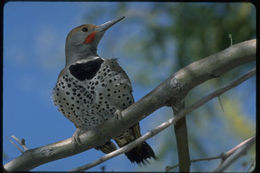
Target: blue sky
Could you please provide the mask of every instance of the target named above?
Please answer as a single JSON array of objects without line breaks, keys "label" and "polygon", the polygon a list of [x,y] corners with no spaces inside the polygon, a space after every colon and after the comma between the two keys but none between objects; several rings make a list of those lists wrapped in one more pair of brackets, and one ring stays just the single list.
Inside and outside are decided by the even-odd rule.
[{"label": "blue sky", "polygon": [[[15,158],[21,154],[8,140],[10,136],[14,135],[20,138],[24,138],[28,147],[33,148],[51,143],[71,137],[75,130],[74,125],[61,115],[53,104],[51,98],[52,89],[56,82],[60,70],[64,67],[65,59],[64,49],[66,34],[73,28],[85,22],[84,18],[91,9],[101,6],[111,8],[111,12],[107,16],[95,21],[95,24],[100,24],[119,16],[113,15],[113,10],[115,3],[93,3],[59,2],[51,3],[47,2],[43,3],[39,2],[8,2],[4,8],[4,64],[3,71],[4,75],[3,94],[3,148],[9,159],[3,161],[5,163]],[[143,32],[143,28],[138,27],[138,22],[125,26],[124,22],[131,21],[131,17],[127,15],[127,18],[111,28],[105,35],[99,46],[98,51],[101,56],[114,56],[119,58],[119,62],[127,72],[133,72],[136,66],[128,67],[129,59],[124,59],[125,55],[120,47],[126,42],[117,43],[113,36],[117,36],[117,30],[121,29],[126,36],[138,39]],[[95,160],[103,155],[101,152],[92,149],[80,154],[46,164],[34,169],[36,171],[50,171],[67,170]],[[106,166],[106,170],[115,171],[121,171],[125,170],[132,171],[139,169],[137,165],[130,164],[125,156],[121,155],[102,164]],[[163,112],[169,112],[169,108],[155,112],[148,118],[141,122],[142,130],[143,133],[170,117],[157,115]],[[153,89],[139,86],[133,80],[134,96],[136,101]],[[155,145],[164,134],[173,129],[169,128],[164,132],[147,142],[151,144],[155,151],[159,150],[159,145]],[[252,99],[244,110],[248,115],[255,115],[255,100]],[[139,7],[137,11],[142,12],[142,10],[149,7],[149,3],[142,3]],[[106,43],[112,45],[112,50],[110,51],[105,48]],[[92,171],[100,171],[100,165],[89,170]],[[247,87],[247,82],[240,87],[241,91]],[[252,92],[249,97],[253,98],[256,92]],[[167,20],[160,20],[160,23],[167,23]],[[252,121],[256,120],[254,116],[249,117]],[[134,74],[128,73],[131,79]],[[170,163],[170,159],[164,163]],[[254,91],[255,87],[251,86]],[[132,60],[131,63],[136,64]]]},{"label": "blue sky", "polygon": [[[51,93],[59,73],[64,66],[64,49],[66,34],[73,28],[84,23],[83,16],[85,15],[88,8],[96,7],[97,3],[58,3],[8,2],[4,8],[4,87],[3,92],[4,106],[4,115],[3,120],[4,124],[3,135],[3,142],[4,151],[9,157],[7,161],[11,160],[20,154],[8,140],[12,134],[20,138],[25,138],[28,148],[34,148],[71,137],[75,129],[74,125],[61,115],[53,104],[51,98]],[[40,166],[33,170],[66,170],[71,169],[73,165],[78,166],[92,161],[103,155],[101,152],[92,149],[88,151],[77,155]],[[106,162],[106,170],[135,170],[137,165],[130,164],[124,155]],[[134,98],[138,99],[149,90],[135,87]],[[94,23],[99,24],[118,16],[108,16],[105,20]],[[107,34],[108,35],[120,28],[116,27]],[[100,165],[90,170],[100,170]],[[99,52],[102,52],[102,45],[99,45]],[[106,43],[102,44],[109,44],[109,40],[106,39]],[[108,3],[103,3],[109,6]]]}]

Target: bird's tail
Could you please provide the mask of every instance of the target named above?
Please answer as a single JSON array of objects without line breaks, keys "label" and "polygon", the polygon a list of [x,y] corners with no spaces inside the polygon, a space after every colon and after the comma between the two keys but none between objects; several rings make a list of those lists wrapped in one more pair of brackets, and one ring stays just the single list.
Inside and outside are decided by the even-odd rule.
[{"label": "bird's tail", "polygon": [[95,149],[100,150],[106,154],[107,154],[116,150],[117,148],[113,142],[111,141],[107,141],[106,143],[100,146],[95,147]]},{"label": "bird's tail", "polygon": [[128,152],[126,153],[125,154],[130,161],[132,162],[136,162],[138,164],[145,164],[145,161],[149,162],[147,160],[148,158],[152,158],[156,159],[154,152],[150,146],[145,142],[143,142],[143,143],[137,146]]},{"label": "bird's tail", "polygon": [[[156,157],[153,150],[152,149],[146,142],[143,142],[128,152],[124,153],[131,162],[135,162],[138,164],[145,164],[146,159],[151,158],[157,159],[156,158]],[[118,136],[115,138],[114,139],[119,146],[120,147],[122,147],[133,141],[141,136],[140,131],[140,127],[138,122],[137,124],[128,129],[122,134]]]}]

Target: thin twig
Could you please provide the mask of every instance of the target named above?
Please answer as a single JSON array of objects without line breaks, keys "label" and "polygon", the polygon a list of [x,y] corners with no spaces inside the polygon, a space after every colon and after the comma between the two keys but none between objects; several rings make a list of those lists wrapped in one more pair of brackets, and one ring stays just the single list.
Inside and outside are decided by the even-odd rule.
[{"label": "thin twig", "polygon": [[255,136],[254,136],[240,144],[233,149],[231,149],[232,151],[231,156],[229,151],[228,155],[230,155],[223,161],[221,161],[221,163],[219,165],[213,172],[222,172],[227,168],[235,161],[243,155],[247,153],[246,152],[255,142]]},{"label": "thin twig", "polygon": [[233,45],[232,34],[229,33],[228,35],[230,40],[230,46],[232,46]]},{"label": "thin twig", "polygon": [[[213,160],[220,159],[222,158],[222,154],[219,155],[214,157],[201,158],[199,159],[193,159],[189,161],[192,163],[203,161],[209,161]],[[178,167],[180,165],[178,164],[177,164],[173,166],[166,166],[165,171],[166,172],[168,172],[173,169]]]},{"label": "thin twig", "polygon": [[95,161],[91,163],[75,168],[69,171],[81,171],[86,170],[95,166],[107,160],[129,151],[136,146],[141,143],[155,135],[168,127],[172,124],[174,124],[180,119],[189,113],[203,105],[207,102],[216,97],[219,96],[230,89],[240,84],[251,77],[256,73],[256,69],[254,68],[241,77],[235,80],[229,84],[219,89],[204,97],[186,109],[184,109],[181,111],[174,117],[164,122],[152,130],[146,133],[145,134],[134,141],[123,147],[103,156]]},{"label": "thin twig", "polygon": [[224,113],[224,109],[221,99],[221,97],[219,96],[217,97],[221,108]]},{"label": "thin twig", "polygon": [[255,164],[255,160],[252,160],[252,161],[249,167],[246,172],[252,172],[253,168],[254,170]]},{"label": "thin twig", "polygon": [[[221,159],[223,161],[227,159],[229,157],[236,151],[245,145],[246,145],[253,140],[254,140],[255,136],[251,137],[242,142],[234,147],[228,151],[224,153],[219,154],[218,156],[202,158],[198,159],[193,159],[192,158],[191,163],[203,161],[208,161],[212,160]],[[180,165],[178,164],[177,164],[173,166],[166,166],[165,171],[166,172],[168,172],[173,169],[178,167]]]},{"label": "thin twig", "polygon": [[[25,144],[25,140],[23,139],[20,140],[20,139],[13,135],[12,135],[10,139],[9,140],[10,144],[11,143],[22,153],[25,151],[29,150],[28,149]],[[20,147],[11,140],[11,139],[15,140],[21,147]],[[23,150],[21,148],[22,146]]]},{"label": "thin twig", "polygon": [[240,147],[244,145],[253,139],[254,138],[256,137],[252,137],[242,142],[235,147],[226,152],[223,156],[223,160],[224,160],[234,153],[237,149],[242,148]]},{"label": "thin twig", "polygon": [[256,69],[254,68],[248,72],[244,75],[237,79],[225,86],[215,91],[199,100],[189,107],[189,109],[185,109],[181,112],[180,113],[181,115],[186,114],[199,107],[203,104],[214,98],[219,96],[228,90],[235,87],[236,86],[240,84],[244,81],[248,79],[254,75],[255,75],[256,71]]},{"label": "thin twig", "polygon": [[15,148],[17,148],[22,154],[24,152],[18,145],[13,142],[11,138],[10,137],[9,142],[15,146]]},{"label": "thin twig", "polygon": [[24,151],[28,150],[28,149],[25,144],[25,140],[22,138],[21,140],[15,136],[13,135],[10,137],[12,138],[16,141],[23,147]]}]

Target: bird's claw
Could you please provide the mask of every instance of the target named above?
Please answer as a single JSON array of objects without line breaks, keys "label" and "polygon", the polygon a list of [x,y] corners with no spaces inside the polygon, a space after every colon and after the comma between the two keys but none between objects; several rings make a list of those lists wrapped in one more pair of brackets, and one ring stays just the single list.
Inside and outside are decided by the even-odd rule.
[{"label": "bird's claw", "polygon": [[72,136],[72,141],[73,145],[77,145],[81,144],[81,142],[79,136]]},{"label": "bird's claw", "polygon": [[117,120],[121,120],[122,119],[122,115],[120,110],[116,110],[114,114],[116,119]]},{"label": "bird's claw", "polygon": [[75,148],[82,143],[81,142],[81,141],[79,137],[82,132],[80,129],[77,129],[74,133],[72,137],[72,143]]}]

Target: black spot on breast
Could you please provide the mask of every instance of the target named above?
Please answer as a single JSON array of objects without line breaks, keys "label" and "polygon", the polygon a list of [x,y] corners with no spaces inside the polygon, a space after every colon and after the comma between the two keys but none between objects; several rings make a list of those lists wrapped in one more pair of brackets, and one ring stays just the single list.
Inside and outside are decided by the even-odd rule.
[{"label": "black spot on breast", "polygon": [[81,81],[85,80],[86,79],[90,80],[91,79],[95,76],[98,70],[100,69],[101,65],[101,64],[105,61],[100,58],[98,59],[84,63],[72,65],[69,68],[71,74],[76,78]]}]

